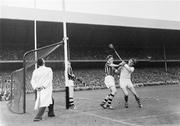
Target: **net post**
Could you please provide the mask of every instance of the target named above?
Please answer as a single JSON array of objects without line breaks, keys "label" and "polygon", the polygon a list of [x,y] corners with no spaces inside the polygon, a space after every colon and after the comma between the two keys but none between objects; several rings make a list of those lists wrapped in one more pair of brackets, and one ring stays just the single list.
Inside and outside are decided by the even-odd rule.
[{"label": "net post", "polygon": [[24,92],[23,96],[24,94],[23,101],[23,113],[26,113],[26,63],[25,59],[26,53],[23,58],[23,84],[24,82],[23,87],[23,94]]},{"label": "net post", "polygon": [[67,85],[65,89],[66,101],[66,109],[69,109],[69,87]]},{"label": "net post", "polygon": [[13,76],[11,72],[11,82],[10,81],[11,85],[11,103],[12,101],[13,93],[12,95],[13,89],[13,77],[12,76]]},{"label": "net post", "polygon": [[65,69],[64,73],[65,79],[65,85],[66,89],[65,87],[66,93],[66,101],[67,99],[66,104],[66,109],[70,108],[69,107],[69,102],[68,104],[69,99],[69,95],[68,80],[68,72],[67,74],[68,66],[67,64],[68,60],[68,46],[67,39],[68,41],[67,34],[66,19],[66,11],[65,4],[65,0],[62,0],[62,9],[64,14],[63,21],[63,35],[64,39],[63,37],[64,43],[64,57]]},{"label": "net post", "polygon": [[65,88],[66,86],[65,90],[66,94],[65,92],[66,95],[66,99],[65,97],[66,101],[66,109],[69,109],[69,93],[68,80],[68,64],[67,66],[68,62],[68,57],[67,44],[67,37],[65,37],[64,40],[64,58],[65,56],[64,60],[65,68],[64,74],[65,78]]},{"label": "net post", "polygon": [[163,52],[164,60],[165,70],[166,74],[168,71],[167,62],[166,51],[165,42],[163,45]]}]

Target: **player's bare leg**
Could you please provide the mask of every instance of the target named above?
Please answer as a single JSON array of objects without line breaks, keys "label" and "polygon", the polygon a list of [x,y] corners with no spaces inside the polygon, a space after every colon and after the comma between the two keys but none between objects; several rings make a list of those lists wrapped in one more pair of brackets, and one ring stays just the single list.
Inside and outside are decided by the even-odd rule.
[{"label": "player's bare leg", "polygon": [[128,108],[128,92],[126,87],[122,88],[121,88],[124,94],[125,106],[125,108]]},{"label": "player's bare leg", "polygon": [[129,89],[133,94],[134,95],[140,109],[141,107],[142,109],[142,103],[141,105],[140,99],[137,93],[136,92],[135,88],[134,87],[130,87]]}]

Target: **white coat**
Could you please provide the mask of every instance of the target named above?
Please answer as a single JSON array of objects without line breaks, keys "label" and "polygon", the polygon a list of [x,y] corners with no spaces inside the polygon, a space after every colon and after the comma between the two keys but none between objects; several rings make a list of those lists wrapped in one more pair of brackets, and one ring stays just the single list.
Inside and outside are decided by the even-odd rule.
[{"label": "white coat", "polygon": [[37,98],[36,100],[34,109],[36,110],[41,107],[46,107],[50,105],[51,103],[52,105],[52,89],[53,89],[52,87],[53,73],[51,68],[49,67],[44,66],[40,66],[40,67],[34,70],[32,76],[31,82],[33,89],[35,89],[39,87],[43,87],[45,88],[40,91],[37,91]]}]

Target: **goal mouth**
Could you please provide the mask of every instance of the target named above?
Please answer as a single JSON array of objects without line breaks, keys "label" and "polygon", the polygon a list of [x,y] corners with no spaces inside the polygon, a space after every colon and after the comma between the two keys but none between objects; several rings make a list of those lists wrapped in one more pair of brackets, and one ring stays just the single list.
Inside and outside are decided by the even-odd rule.
[{"label": "goal mouth", "polygon": [[10,99],[7,105],[9,110],[14,113],[21,114],[25,113],[26,111],[26,88],[32,88],[32,87],[29,81],[32,73],[32,70],[31,72],[27,72],[28,69],[32,67],[32,66],[36,64],[37,60],[40,58],[45,58],[47,57],[56,50],[62,45],[63,45],[63,41],[60,41],[60,42],[49,45],[33,50],[28,51],[24,54],[23,59],[23,68],[16,70],[11,73],[11,94]]}]

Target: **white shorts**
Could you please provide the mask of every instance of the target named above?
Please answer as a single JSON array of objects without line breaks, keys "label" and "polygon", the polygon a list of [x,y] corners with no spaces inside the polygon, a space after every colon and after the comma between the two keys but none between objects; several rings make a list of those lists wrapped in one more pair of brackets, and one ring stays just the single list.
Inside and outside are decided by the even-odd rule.
[{"label": "white shorts", "polygon": [[109,88],[115,86],[115,81],[113,76],[109,75],[107,77],[106,75],[104,82],[107,88]]},{"label": "white shorts", "polygon": [[120,79],[119,82],[121,88],[126,88],[126,87],[130,88],[133,87],[132,81],[129,79]]},{"label": "white shorts", "polygon": [[67,86],[69,87],[70,86],[74,86],[74,81],[72,80],[68,80],[68,82]]}]

